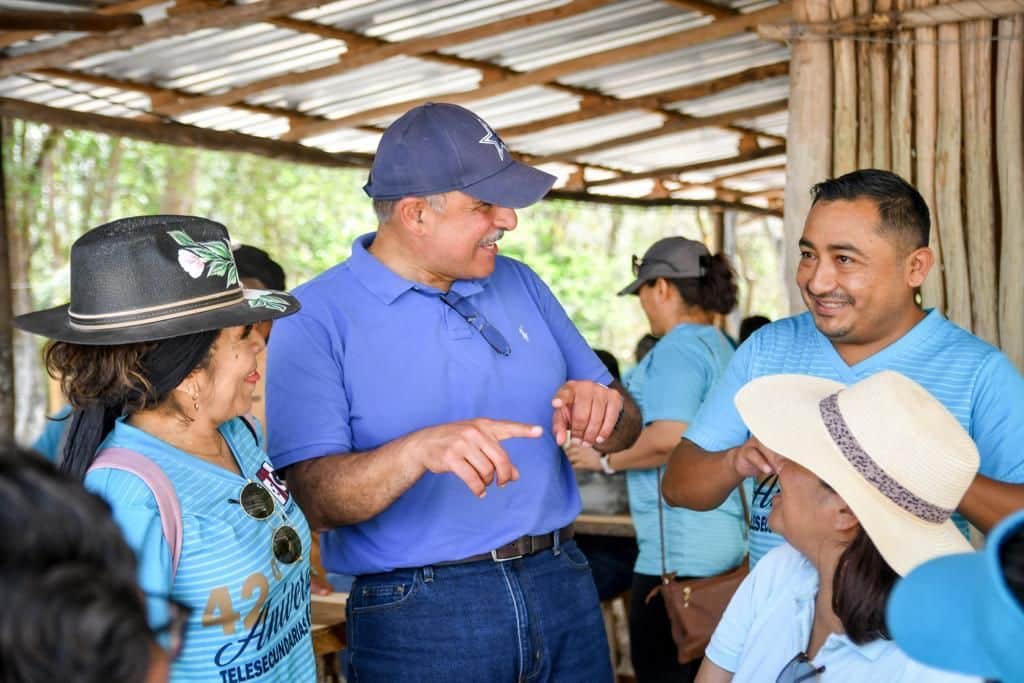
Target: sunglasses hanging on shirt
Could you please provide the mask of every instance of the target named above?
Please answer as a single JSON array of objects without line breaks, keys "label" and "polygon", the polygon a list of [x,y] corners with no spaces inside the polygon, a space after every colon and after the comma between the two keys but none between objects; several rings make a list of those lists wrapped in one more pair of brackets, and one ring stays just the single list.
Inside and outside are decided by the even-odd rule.
[{"label": "sunglasses hanging on shirt", "polygon": [[441,300],[455,311],[472,327],[477,330],[488,344],[499,354],[506,356],[511,355],[511,347],[503,335],[464,297],[451,290],[440,296]]}]

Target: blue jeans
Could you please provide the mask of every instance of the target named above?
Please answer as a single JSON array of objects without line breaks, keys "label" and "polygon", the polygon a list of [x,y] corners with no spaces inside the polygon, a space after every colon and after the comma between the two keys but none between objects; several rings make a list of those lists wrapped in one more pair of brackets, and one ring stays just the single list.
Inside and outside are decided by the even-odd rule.
[{"label": "blue jeans", "polygon": [[571,540],[531,556],[500,563],[487,561],[458,565],[401,570],[358,577],[352,587],[347,608],[348,647],[345,653],[346,675],[349,682],[436,682],[449,681],[495,683],[518,681],[554,681],[558,683],[604,683],[612,681],[610,657],[596,590],[585,556]]}]

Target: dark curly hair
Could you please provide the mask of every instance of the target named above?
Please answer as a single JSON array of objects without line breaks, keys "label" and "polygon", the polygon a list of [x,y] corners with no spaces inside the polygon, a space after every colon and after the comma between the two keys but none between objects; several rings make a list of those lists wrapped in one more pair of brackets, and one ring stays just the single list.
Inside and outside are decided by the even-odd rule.
[{"label": "dark curly hair", "polygon": [[149,409],[162,405],[170,399],[171,393],[195,369],[205,367],[219,329],[151,342],[111,346],[93,346],[51,341],[45,351],[46,366],[50,375],[58,380],[73,409],[63,448],[60,468],[79,479],[83,479],[96,454],[97,449],[113,428],[117,419],[143,409]]},{"label": "dark curly hair", "polygon": [[684,301],[688,304],[698,306],[706,311],[727,314],[735,308],[738,300],[738,292],[734,272],[725,256],[720,253],[709,258],[705,256],[701,259],[707,259],[707,272],[701,278],[664,278],[678,290]]}]

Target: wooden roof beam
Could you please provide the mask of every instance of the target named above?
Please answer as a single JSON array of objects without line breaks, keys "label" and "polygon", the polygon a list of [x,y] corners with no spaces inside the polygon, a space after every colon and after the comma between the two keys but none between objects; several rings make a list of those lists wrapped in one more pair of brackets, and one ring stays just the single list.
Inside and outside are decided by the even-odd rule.
[{"label": "wooden roof beam", "polygon": [[272,17],[290,14],[324,4],[328,0],[260,0],[252,3],[240,5],[229,5],[208,11],[179,15],[139,27],[116,30],[102,35],[89,35],[53,48],[40,50],[0,60],[0,77],[33,70],[72,63],[81,59],[106,52],[128,49],[156,40],[189,33],[203,29],[228,26],[235,27],[245,24],[259,22]]},{"label": "wooden roof beam", "polygon": [[738,164],[786,153],[786,146],[782,144],[759,149],[753,152],[681,166],[659,168],[648,171],[631,173],[624,173],[614,178],[603,179],[589,182],[587,186],[592,187],[618,184],[638,180],[655,178],[670,179],[677,177],[682,174]]},{"label": "wooden roof beam", "polygon": [[117,136],[124,136],[158,143],[242,153],[250,153],[286,161],[332,167],[370,167],[373,155],[349,153],[333,154],[311,147],[232,132],[224,132],[176,123],[150,122],[61,109],[10,98],[0,98],[0,117],[20,118],[55,126],[92,131]]},{"label": "wooden roof beam", "polygon": [[103,32],[143,25],[143,19],[141,15],[133,13],[106,15],[91,12],[75,11],[53,11],[0,9],[0,25],[6,30],[55,32],[66,31]]},{"label": "wooden roof beam", "polygon": [[545,200],[563,200],[605,204],[644,207],[676,206],[681,207],[730,209],[753,214],[767,216],[782,217],[782,208],[762,207],[741,202],[727,202],[716,199],[690,199],[674,197],[652,198],[641,198],[561,190],[552,190],[545,196]]},{"label": "wooden roof beam", "polygon": [[566,5],[501,20],[451,33],[399,42],[389,42],[364,36],[354,32],[344,31],[312,22],[288,18],[274,21],[276,25],[295,30],[325,35],[324,30],[329,31],[333,37],[344,41],[352,48],[342,55],[337,63],[304,71],[267,77],[220,93],[180,103],[165,112],[174,115],[199,109],[232,104],[255,94],[283,86],[292,86],[336,76],[361,67],[397,56],[421,56],[429,54],[438,59],[445,56],[436,53],[441,49],[504,33],[570,17],[609,4],[615,0],[575,0]]},{"label": "wooden roof beam", "polygon": [[[729,111],[709,116],[699,117],[687,116],[677,121],[666,121],[661,127],[602,141],[592,145],[563,151],[557,154],[531,158],[533,163],[543,163],[573,158],[631,144],[647,141],[659,137],[707,127],[722,127],[729,128],[731,123],[739,119],[753,118],[787,110],[787,100],[781,100],[742,109]],[[738,127],[746,134],[746,128]]]},{"label": "wooden roof beam", "polygon": [[725,18],[737,15],[737,11],[725,6],[718,5],[708,0],[663,0],[668,4],[687,11],[691,11],[712,16],[716,18]]},{"label": "wooden roof beam", "polygon": [[515,126],[508,126],[500,130],[502,137],[507,138],[525,135],[557,126],[566,125],[632,109],[659,109],[676,102],[709,96],[735,87],[788,74],[789,64],[788,60],[762,66],[755,67],[722,77],[689,86],[632,98],[604,100],[584,99],[580,104],[580,110]]},{"label": "wooden roof beam", "polygon": [[564,61],[506,78],[490,86],[464,92],[432,95],[374,108],[335,119],[292,130],[284,139],[297,140],[322,134],[341,128],[362,124],[404,112],[411,108],[430,101],[443,101],[457,103],[488,98],[531,86],[549,84],[562,77],[581,71],[639,59],[720,39],[748,31],[765,22],[780,21],[789,17],[791,8],[787,2],[764,9],[716,21],[700,27],[653,39]]},{"label": "wooden roof beam", "polygon": [[[105,6],[97,9],[95,13],[106,16],[127,13],[132,13],[149,6],[162,3],[167,0],[132,0]],[[4,30],[0,35],[0,48],[31,39],[45,33],[40,31],[12,31]]]}]

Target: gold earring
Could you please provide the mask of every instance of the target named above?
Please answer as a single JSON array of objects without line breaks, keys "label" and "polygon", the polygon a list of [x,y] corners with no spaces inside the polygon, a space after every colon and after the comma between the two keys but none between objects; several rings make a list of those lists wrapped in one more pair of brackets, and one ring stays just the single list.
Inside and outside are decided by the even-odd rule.
[{"label": "gold earring", "polygon": [[194,392],[192,396],[193,402],[193,406],[194,408],[197,413],[199,412],[198,393]]}]

